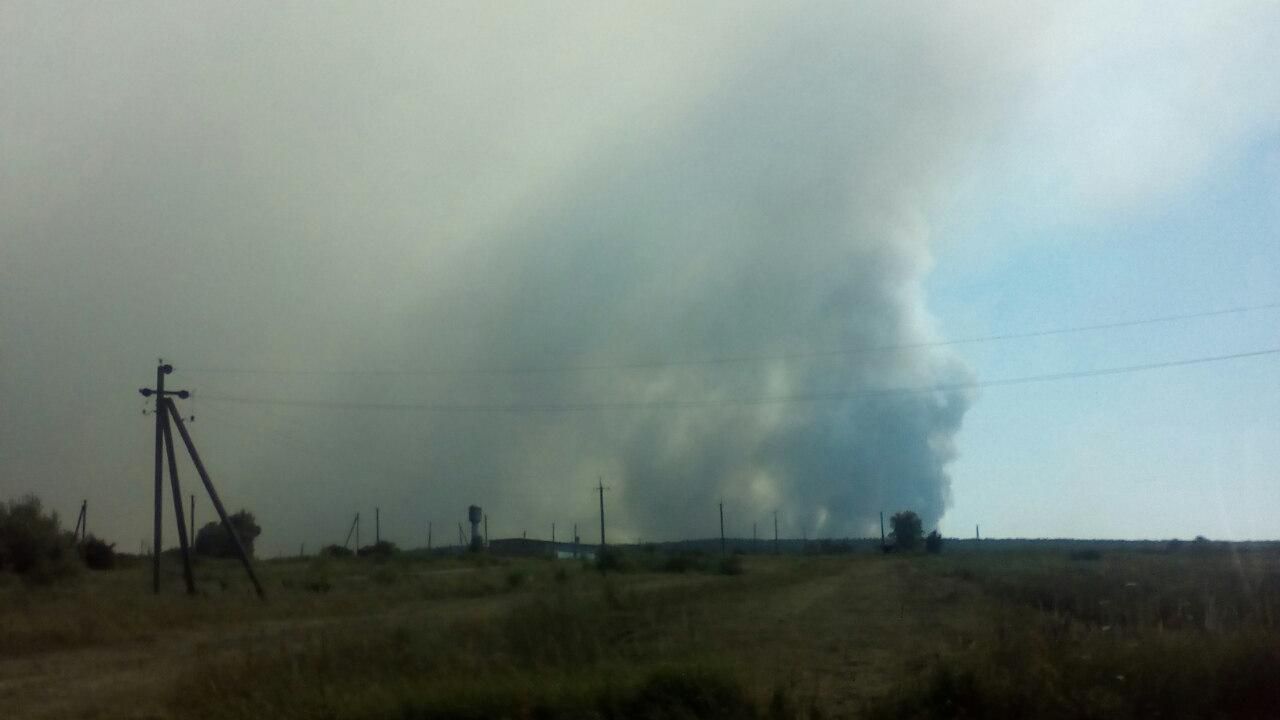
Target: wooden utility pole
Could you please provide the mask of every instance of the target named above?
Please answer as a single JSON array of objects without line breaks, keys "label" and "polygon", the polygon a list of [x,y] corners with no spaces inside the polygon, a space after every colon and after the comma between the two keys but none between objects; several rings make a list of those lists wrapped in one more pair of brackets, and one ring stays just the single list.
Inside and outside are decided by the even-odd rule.
[{"label": "wooden utility pole", "polygon": [[881,539],[882,545],[882,549],[888,546],[886,544],[886,539],[884,521],[884,514],[881,510],[879,514],[880,524]]},{"label": "wooden utility pole", "polygon": [[172,371],[172,367],[161,362],[157,367],[155,397],[154,499],[153,546],[153,593],[158,594],[160,590],[160,550],[162,539],[162,527],[163,455],[163,427],[165,423],[164,377]]},{"label": "wooden utility pole", "polygon": [[975,539],[976,541],[980,541],[980,525],[975,525]]},{"label": "wooden utility pole", "polygon": [[173,391],[164,389],[165,376],[173,372],[173,368],[161,360],[156,369],[156,388],[142,388],[138,391],[145,397],[155,397],[154,497],[153,512],[152,583],[154,593],[160,593],[160,565],[162,546],[162,505],[165,446],[168,437],[170,471],[178,529],[189,593],[194,591],[189,570],[189,549],[186,542],[186,524],[183,518],[180,490],[172,448],[172,439],[169,432],[169,419],[172,414],[174,421],[181,423],[181,419],[172,400],[173,396],[186,399],[191,394],[185,390]]},{"label": "wooden utility pole", "polygon": [[432,550],[432,531],[433,529],[432,524],[429,520],[428,527],[427,544],[427,548],[429,552]]},{"label": "wooden utility pole", "polygon": [[353,522],[345,539],[343,547],[346,548],[350,546],[350,542],[354,533],[356,541],[355,553],[358,553],[359,547],[359,513],[357,512],[354,517]]},{"label": "wooden utility pole", "polygon": [[600,545],[602,550],[606,546],[605,519],[604,492],[605,488],[602,483],[602,477],[600,477],[598,486],[599,500],[600,524],[600,532],[601,536]]},{"label": "wooden utility pole", "polygon": [[[163,425],[163,432],[168,463],[179,541],[183,564],[184,581],[186,585],[188,594],[194,595],[196,591],[190,558],[190,550],[186,530],[186,522],[183,516],[183,507],[174,447],[169,422],[165,421]],[[169,406],[172,410],[176,420],[178,414],[171,401],[167,401]]]},{"label": "wooden utility pole", "polygon": [[380,508],[375,506],[375,546],[380,545]]},{"label": "wooden utility pole", "polygon": [[722,500],[719,504],[720,537],[720,550],[722,555],[724,555],[726,550],[724,524],[723,502]]},{"label": "wooden utility pole", "polygon": [[75,529],[73,532],[73,541],[81,543],[87,541],[87,499],[82,501],[82,506],[79,512]]},{"label": "wooden utility pole", "polygon": [[554,551],[555,539],[555,522],[552,522],[551,527],[551,542],[553,546]]}]

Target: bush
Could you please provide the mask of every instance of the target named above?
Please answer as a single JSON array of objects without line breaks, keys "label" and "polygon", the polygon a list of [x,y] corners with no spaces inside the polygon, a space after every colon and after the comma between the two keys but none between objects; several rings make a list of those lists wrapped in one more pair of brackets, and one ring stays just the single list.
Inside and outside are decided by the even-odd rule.
[{"label": "bush", "polygon": [[388,558],[398,553],[399,549],[395,544],[389,541],[380,541],[372,545],[367,545],[358,549],[357,556],[361,557]]},{"label": "bush", "polygon": [[354,554],[352,550],[346,547],[333,544],[321,548],[320,555],[324,557],[341,558],[352,557]]},{"label": "bush", "polygon": [[937,530],[933,530],[925,539],[925,547],[927,552],[933,554],[941,553],[943,545],[943,537],[939,534]]},{"label": "bush", "polygon": [[896,550],[912,550],[918,547],[922,537],[922,522],[919,516],[913,511],[896,512],[891,518],[892,536]]},{"label": "bush", "polygon": [[[238,556],[232,539],[220,522],[209,522],[197,532],[194,549],[197,555],[219,558],[234,558]],[[254,541],[261,533],[261,528],[257,524],[253,515],[244,509],[228,517],[228,519],[247,554],[252,557],[254,553]]]},{"label": "bush", "polygon": [[28,495],[20,500],[10,501],[0,506],[0,570],[10,571],[23,577],[29,583],[44,584],[73,574],[77,567],[71,534],[61,533],[56,513],[44,514],[40,499],[33,495]]},{"label": "bush", "polygon": [[717,569],[720,574],[733,576],[740,575],[744,572],[741,556],[736,555],[732,555],[727,557],[722,558],[718,564]]},{"label": "bush", "polygon": [[613,547],[606,546],[598,549],[595,561],[596,568],[603,573],[610,571],[620,572],[629,569],[623,553],[620,549]]},{"label": "bush", "polygon": [[700,555],[687,553],[677,553],[668,557],[662,565],[661,569],[665,572],[683,573],[694,571],[702,570],[704,566],[703,558]]},{"label": "bush", "polygon": [[1096,549],[1082,549],[1080,550],[1074,550],[1069,553],[1069,559],[1076,561],[1097,561],[1102,559],[1102,553]]},{"label": "bush", "polygon": [[109,570],[114,568],[116,564],[115,543],[110,544],[90,534],[79,550],[87,568],[95,570]]}]

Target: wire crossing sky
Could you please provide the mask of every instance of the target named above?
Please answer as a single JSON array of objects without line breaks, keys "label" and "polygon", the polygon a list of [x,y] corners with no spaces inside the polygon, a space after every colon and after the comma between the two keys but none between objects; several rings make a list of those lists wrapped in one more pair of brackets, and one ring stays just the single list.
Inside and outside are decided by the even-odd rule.
[{"label": "wire crossing sky", "polygon": [[322,409],[404,410],[451,413],[481,412],[516,413],[573,412],[611,410],[681,409],[714,406],[830,402],[848,401],[876,397],[952,392],[966,390],[1107,376],[1267,356],[1280,354],[1280,347],[1249,352],[1123,366],[1064,372],[924,387],[901,387],[851,392],[818,392],[773,396],[732,398],[716,400],[682,400],[647,402],[612,402],[542,405],[510,405],[354,402],[215,395],[201,395],[202,399],[213,402],[288,406]]},{"label": "wire crossing sky", "polygon": [[388,538],[412,546],[428,522],[451,528],[473,503],[501,521],[495,533],[593,520],[592,486],[604,476],[618,537],[714,536],[721,500],[740,518],[778,516],[790,535],[877,536],[879,511],[916,510],[930,530],[1010,536],[1280,538],[1280,390],[1274,358],[1280,242],[1280,7],[1261,2],[915,5],[889,2],[536,4],[527,6],[346,4],[245,6],[138,0],[109,7],[55,2],[9,2],[0,31],[0,499],[35,492],[67,518],[88,499],[96,533],[129,549],[149,534],[152,442],[137,395],[161,356],[178,368],[172,381],[195,392],[193,432],[226,504],[255,512],[267,555],[341,541],[354,512],[380,507]]},{"label": "wire crossing sky", "polygon": [[984,336],[927,342],[907,345],[866,347],[841,350],[818,351],[813,353],[766,356],[758,355],[655,362],[633,362],[598,365],[567,365],[552,367],[427,369],[417,370],[335,370],[240,368],[186,368],[187,372],[210,374],[319,375],[372,375],[395,376],[442,375],[528,374],[662,368],[689,366],[710,366],[741,363],[757,363],[821,357],[835,357],[901,350],[1003,341],[1126,328],[1204,318],[1280,308],[1280,303],[1265,303],[1256,305],[1167,316],[1042,330],[1004,333]]}]

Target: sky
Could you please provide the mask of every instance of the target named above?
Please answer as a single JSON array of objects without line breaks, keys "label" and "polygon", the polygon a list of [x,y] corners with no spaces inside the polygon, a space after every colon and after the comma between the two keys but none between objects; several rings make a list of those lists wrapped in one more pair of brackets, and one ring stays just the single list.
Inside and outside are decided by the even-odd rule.
[{"label": "sky", "polygon": [[[802,3],[250,4],[6,2],[0,5],[0,499],[35,493],[70,522],[87,499],[91,531],[129,551],[150,540],[154,419],[137,388],[153,385],[158,357],[176,368],[167,383],[196,393],[180,406],[225,504],[253,511],[264,530],[258,551],[269,556],[342,541],[354,514],[381,514],[383,536],[407,547],[452,541],[470,503],[486,508],[493,537],[597,536],[597,484],[604,484],[611,540],[661,540],[715,535],[722,502],[730,535],[769,534],[776,510],[783,536],[872,536],[880,513],[911,509],[948,535],[1001,537],[1280,538],[1280,354],[1037,383],[1001,384],[1003,380],[1235,355],[1280,348],[1280,82],[1280,7],[1270,3],[1050,4]],[[975,342],[967,340],[1190,315],[1178,320]],[[180,462],[183,494],[199,491],[191,464]],[[166,484],[166,546],[176,542]],[[213,518],[201,494],[197,522]]]}]

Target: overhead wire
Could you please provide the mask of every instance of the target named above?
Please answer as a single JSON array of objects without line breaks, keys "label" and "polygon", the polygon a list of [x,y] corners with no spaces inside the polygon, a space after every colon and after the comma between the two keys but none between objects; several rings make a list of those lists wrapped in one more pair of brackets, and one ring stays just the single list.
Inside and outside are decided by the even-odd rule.
[{"label": "overhead wire", "polygon": [[337,401],[227,395],[201,395],[206,402],[285,406],[335,410],[383,410],[451,413],[550,413],[612,410],[685,409],[690,408],[824,402],[964,391],[982,388],[1053,382],[1073,379],[1124,374],[1274,355],[1280,354],[1280,347],[1260,350],[1147,363],[987,380],[977,380],[918,387],[902,387],[847,391],[797,393],[777,395],[699,400],[617,401],[566,403],[461,404],[455,403],[406,403],[351,401]]},{"label": "overhead wire", "polygon": [[758,354],[675,360],[636,361],[612,363],[550,365],[544,366],[428,368],[413,370],[353,369],[302,369],[235,367],[184,367],[182,371],[202,374],[293,375],[407,377],[420,376],[469,376],[540,374],[691,367],[773,362],[831,357],[840,357],[887,352],[1017,340],[1118,329],[1245,313],[1280,308],[1280,302],[1265,303],[1212,310],[1110,322],[1070,326],[1042,330],[991,334],[944,340],[866,346],[851,348],[775,354]]}]

